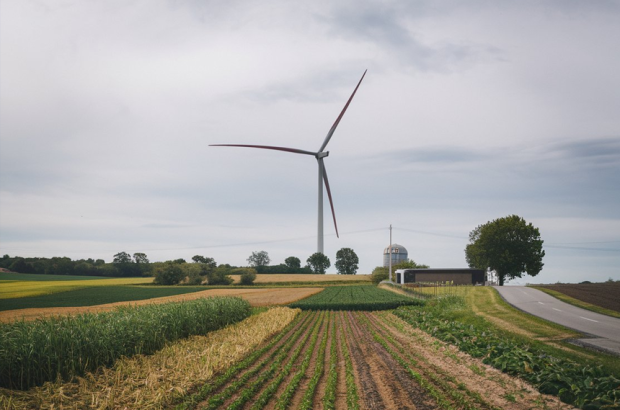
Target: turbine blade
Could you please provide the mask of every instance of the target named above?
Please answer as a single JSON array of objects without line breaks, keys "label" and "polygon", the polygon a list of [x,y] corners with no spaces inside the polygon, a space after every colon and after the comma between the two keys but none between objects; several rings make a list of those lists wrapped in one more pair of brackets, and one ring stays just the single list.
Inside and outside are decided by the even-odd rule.
[{"label": "turbine blade", "polygon": [[323,169],[323,177],[328,196],[332,213],[335,228],[338,239],[340,237],[339,236],[336,219],[333,203],[331,192],[325,167],[323,162],[321,158],[320,162],[320,165]]},{"label": "turbine blade", "polygon": [[214,146],[237,147],[241,147],[254,148],[274,150],[303,154],[315,156],[318,154],[313,152],[298,149],[283,147],[272,146],[258,145],[234,144],[211,144],[208,146]]},{"label": "turbine blade", "polygon": [[330,140],[335,130],[347,109],[355,94],[365,76],[367,71],[366,69],[362,76],[350,97],[344,107],[329,131],[319,151],[319,152],[323,152]]}]

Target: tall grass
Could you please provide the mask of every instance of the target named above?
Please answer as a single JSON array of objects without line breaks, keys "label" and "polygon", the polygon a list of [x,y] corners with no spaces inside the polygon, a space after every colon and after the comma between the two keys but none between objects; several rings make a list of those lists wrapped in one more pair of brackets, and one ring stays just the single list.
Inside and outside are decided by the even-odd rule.
[{"label": "tall grass", "polygon": [[81,315],[72,317],[58,317],[30,322],[18,322],[0,325],[0,387],[24,389],[60,378],[66,381],[74,376],[80,376],[101,366],[110,366],[118,357],[139,354],[150,354],[160,349],[168,342],[194,335],[202,335],[248,317],[252,311],[249,303],[239,298],[224,297],[220,298],[197,299],[192,301],[133,307],[123,307],[111,312]]}]

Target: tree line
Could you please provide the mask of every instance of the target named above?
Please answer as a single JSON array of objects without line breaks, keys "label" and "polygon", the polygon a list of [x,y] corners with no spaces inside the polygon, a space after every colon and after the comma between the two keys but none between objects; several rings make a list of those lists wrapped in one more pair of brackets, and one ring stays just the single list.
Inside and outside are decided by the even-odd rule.
[{"label": "tree line", "polygon": [[[72,260],[67,257],[40,258],[36,257],[11,257],[5,254],[0,261],[0,267],[13,272],[52,275],[65,275],[121,277],[155,276],[155,283],[168,285],[182,283],[193,285],[206,283],[210,285],[230,285],[233,281],[230,275],[240,275],[241,284],[252,285],[257,274],[265,273],[308,274],[315,273],[324,274],[331,265],[329,258],[321,253],[314,253],[306,261],[306,265],[302,267],[299,257],[289,256],[282,264],[270,265],[271,259],[266,251],[254,251],[247,259],[249,266],[245,267],[233,266],[229,264],[217,264],[214,258],[200,255],[193,255],[191,264],[182,258],[161,262],[150,262],[146,254],[139,252],[132,254],[123,251],[114,255],[112,263],[107,263],[102,259],[86,259]],[[335,266],[340,274],[357,274],[359,259],[351,248],[343,248],[337,252]]]}]

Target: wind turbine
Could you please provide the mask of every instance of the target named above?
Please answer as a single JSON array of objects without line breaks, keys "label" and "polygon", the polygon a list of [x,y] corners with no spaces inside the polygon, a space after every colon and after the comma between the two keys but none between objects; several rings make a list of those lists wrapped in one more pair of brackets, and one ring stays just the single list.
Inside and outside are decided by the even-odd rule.
[{"label": "wind turbine", "polygon": [[260,145],[232,144],[211,144],[210,146],[242,147],[275,150],[314,156],[317,160],[318,164],[318,207],[317,252],[323,253],[324,248],[323,235],[323,181],[327,191],[337,237],[339,237],[332,197],[324,162],[324,158],[329,155],[329,151],[324,151],[348,107],[351,102],[365,75],[367,70],[366,69],[350,97],[339,115],[330,129],[325,139],[317,152],[308,151],[294,148]]}]

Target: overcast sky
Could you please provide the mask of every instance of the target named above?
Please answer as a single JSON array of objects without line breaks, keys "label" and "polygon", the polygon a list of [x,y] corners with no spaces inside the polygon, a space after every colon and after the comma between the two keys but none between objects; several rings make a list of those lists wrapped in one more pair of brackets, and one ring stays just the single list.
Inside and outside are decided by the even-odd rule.
[{"label": "overcast sky", "polygon": [[352,247],[360,257],[360,273],[369,273],[382,262],[382,251],[389,243],[389,224],[394,224],[393,241],[407,247],[410,259],[436,267],[466,267],[464,249],[472,228],[497,218],[517,214],[540,229],[546,253],[544,270],[535,278],[525,276],[516,283],[549,283],[620,278],[620,1],[341,1],[337,2],[144,0],[140,1],[0,0],[0,253],[9,255],[106,259],[109,263],[116,252],[145,252],[153,262],[205,254],[218,262],[244,266],[251,251],[266,250],[275,264],[292,255],[303,260],[316,251],[317,165],[315,158],[283,152],[207,146],[215,143],[263,144],[317,151],[365,69],[369,71],[328,146],[326,162],[340,234],[337,240],[325,199],[325,252],[334,264],[338,248]]}]

